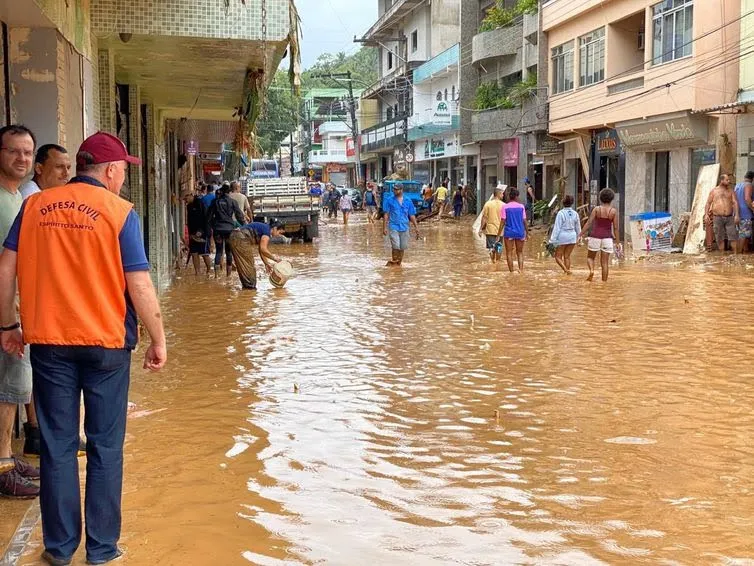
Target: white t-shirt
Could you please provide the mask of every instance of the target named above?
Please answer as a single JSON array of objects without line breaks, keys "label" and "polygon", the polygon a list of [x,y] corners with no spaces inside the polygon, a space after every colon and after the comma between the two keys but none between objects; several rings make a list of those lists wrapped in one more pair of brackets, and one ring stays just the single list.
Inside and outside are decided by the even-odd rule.
[{"label": "white t-shirt", "polygon": [[24,200],[25,200],[31,195],[42,191],[33,179],[28,181],[21,186],[19,190]]}]

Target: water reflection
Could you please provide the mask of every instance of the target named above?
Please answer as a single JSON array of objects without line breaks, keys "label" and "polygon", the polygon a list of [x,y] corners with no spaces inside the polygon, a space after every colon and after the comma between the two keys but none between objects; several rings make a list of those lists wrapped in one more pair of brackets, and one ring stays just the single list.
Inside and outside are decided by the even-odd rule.
[{"label": "water reflection", "polygon": [[427,240],[413,244],[402,271],[383,268],[387,251],[377,227],[329,226],[316,246],[290,246],[299,275],[281,292],[264,285],[256,295],[236,290],[235,285],[184,277],[170,293],[167,307],[175,352],[168,375],[139,377],[134,387],[137,404],[166,411],[132,422],[127,460],[126,539],[134,564],[149,559],[166,564],[197,563],[312,564],[497,564],[724,563],[754,556],[749,481],[752,475],[752,373],[746,338],[753,310],[748,301],[751,263],[737,259],[673,259],[643,261],[613,270],[609,284],[586,284],[583,254],[575,255],[576,275],[566,278],[532,246],[525,275],[511,275],[487,266],[485,253],[466,225],[424,228]]}]

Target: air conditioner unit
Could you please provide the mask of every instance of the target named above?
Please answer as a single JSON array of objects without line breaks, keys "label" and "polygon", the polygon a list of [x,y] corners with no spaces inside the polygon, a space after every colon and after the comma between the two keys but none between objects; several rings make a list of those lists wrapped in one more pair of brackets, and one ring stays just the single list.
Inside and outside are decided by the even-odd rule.
[{"label": "air conditioner unit", "polygon": [[645,49],[645,33],[643,30],[638,32],[638,36],[637,47],[639,51],[644,51]]}]

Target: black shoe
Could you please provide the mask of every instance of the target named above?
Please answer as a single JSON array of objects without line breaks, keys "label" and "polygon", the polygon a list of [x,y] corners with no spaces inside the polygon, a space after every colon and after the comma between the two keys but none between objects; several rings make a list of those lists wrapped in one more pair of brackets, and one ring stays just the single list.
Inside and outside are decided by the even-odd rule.
[{"label": "black shoe", "polygon": [[124,551],[120,548],[117,548],[115,554],[111,558],[95,560],[87,559],[86,563],[90,565],[100,565],[108,563],[112,561],[115,561],[119,559],[124,555]]},{"label": "black shoe", "polygon": [[24,423],[24,433],[25,439],[23,453],[25,457],[39,457],[41,448],[40,447],[41,443],[40,432],[39,428],[28,423]]},{"label": "black shoe", "polygon": [[46,551],[41,555],[42,560],[48,564],[52,566],[67,566],[71,564],[71,558],[65,559],[56,558]]}]

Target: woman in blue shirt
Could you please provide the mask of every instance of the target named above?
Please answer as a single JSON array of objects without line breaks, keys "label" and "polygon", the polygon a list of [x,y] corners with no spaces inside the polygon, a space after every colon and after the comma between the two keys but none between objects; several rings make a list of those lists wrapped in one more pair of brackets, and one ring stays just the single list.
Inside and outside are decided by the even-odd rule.
[{"label": "woman in blue shirt", "polygon": [[550,239],[550,243],[558,247],[555,249],[555,261],[567,275],[571,275],[571,255],[576,245],[581,228],[581,222],[578,214],[572,207],[575,199],[570,195],[566,195],[563,199],[563,209],[558,212]]}]

